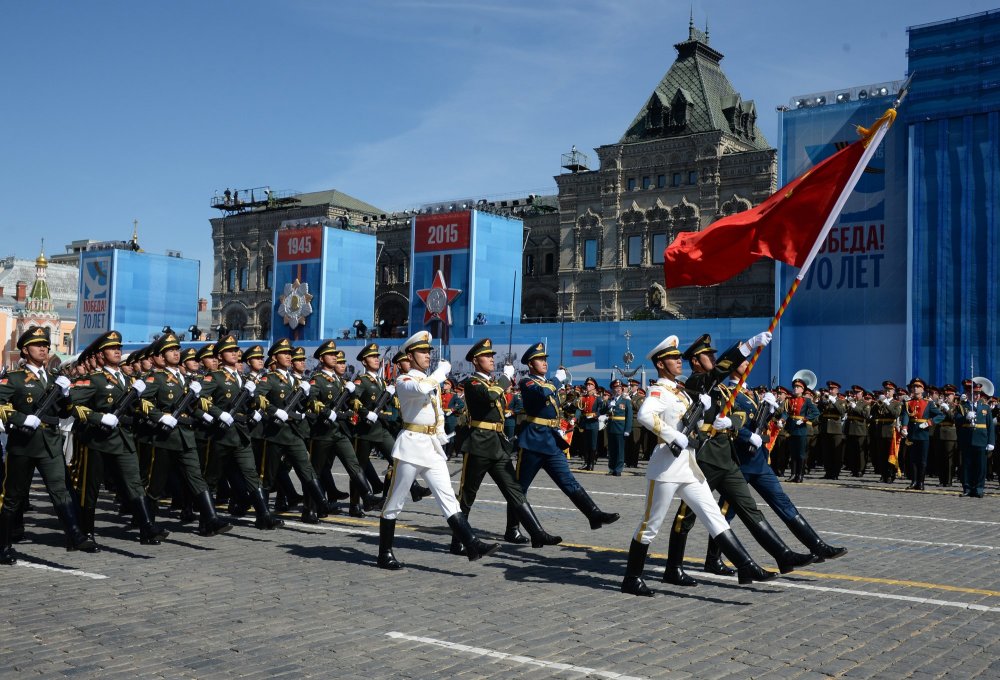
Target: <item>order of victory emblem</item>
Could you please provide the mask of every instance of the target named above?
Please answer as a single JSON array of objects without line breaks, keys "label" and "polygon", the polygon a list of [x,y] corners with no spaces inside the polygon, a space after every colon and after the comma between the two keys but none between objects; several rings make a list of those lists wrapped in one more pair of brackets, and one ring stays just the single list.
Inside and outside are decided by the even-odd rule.
[{"label": "order of victory emblem", "polygon": [[283,292],[279,297],[279,304],[278,313],[289,327],[293,329],[305,324],[307,318],[313,311],[311,303],[313,296],[309,292],[309,284],[296,279],[292,282],[285,284]]}]

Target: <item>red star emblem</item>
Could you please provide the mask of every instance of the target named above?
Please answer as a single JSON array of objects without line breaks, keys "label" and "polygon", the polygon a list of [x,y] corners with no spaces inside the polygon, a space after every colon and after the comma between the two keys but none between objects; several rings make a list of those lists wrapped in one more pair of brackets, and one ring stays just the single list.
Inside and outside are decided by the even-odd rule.
[{"label": "red star emblem", "polygon": [[432,319],[438,319],[450,326],[452,322],[450,304],[461,294],[462,290],[448,288],[442,271],[438,270],[435,275],[431,288],[415,291],[426,306],[423,324],[427,325]]}]

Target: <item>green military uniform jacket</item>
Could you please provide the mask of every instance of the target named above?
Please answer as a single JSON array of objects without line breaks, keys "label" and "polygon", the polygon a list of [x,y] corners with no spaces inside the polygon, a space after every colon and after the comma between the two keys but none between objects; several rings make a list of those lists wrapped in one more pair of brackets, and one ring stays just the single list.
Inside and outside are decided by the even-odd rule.
[{"label": "green military uniform jacket", "polygon": [[[143,395],[143,399],[153,405],[147,416],[152,423],[157,423],[163,415],[172,415],[190,389],[191,379],[181,374],[179,378],[167,369],[157,369],[145,378],[146,390]],[[204,422],[201,417],[211,408],[208,399],[203,395],[192,402],[186,413],[177,415],[178,424],[173,428],[166,431],[158,425],[154,425],[152,442],[157,447],[175,451],[195,448],[196,443],[193,428],[197,422]]]},{"label": "green military uniform jacket", "polygon": [[152,404],[147,398],[148,386],[141,399],[135,400],[135,405],[132,415],[120,418],[119,426],[107,432],[101,426],[101,419],[103,415],[114,411],[117,405],[131,388],[131,382],[123,383],[104,369],[100,369],[78,379],[71,388],[70,397],[73,407],[72,411],[74,416],[84,426],[74,431],[80,440],[80,444],[98,452],[111,455],[135,453],[136,447],[131,428],[136,417],[151,412]]},{"label": "green military uniform jacket", "polygon": [[8,433],[7,448],[8,453],[39,459],[63,456],[63,438],[58,426],[58,417],[68,412],[69,400],[61,397],[41,418],[42,422],[35,430],[21,428],[27,416],[33,414],[45,397],[49,389],[61,389],[54,385],[56,374],[46,371],[46,385],[42,383],[29,368],[9,371],[0,381],[0,419],[5,425]]},{"label": "green military uniform jacket", "polygon": [[[462,381],[469,418],[469,429],[460,449],[467,453],[492,457],[510,454],[512,449],[510,441],[504,434],[504,413],[507,407],[505,392],[511,383],[503,374],[495,381],[479,373],[475,373]],[[485,429],[476,425],[485,423],[490,429]]]},{"label": "green military uniform jacket", "polygon": [[[331,409],[345,389],[343,380],[335,374],[321,370],[312,374],[310,381],[311,388],[309,398],[309,412],[313,417],[313,421],[311,433],[313,439],[319,441],[335,441],[350,438],[350,424],[345,417],[339,412],[336,422],[330,422],[329,417]],[[349,406],[346,401],[339,411],[349,411]]]},{"label": "green military uniform jacket", "polygon": [[900,416],[902,412],[902,403],[897,400],[892,400],[887,404],[878,399],[871,407],[870,414],[874,422],[875,428],[875,433],[882,438],[889,439],[893,437],[896,421]]},{"label": "green military uniform jacket", "polygon": [[870,406],[863,401],[857,401],[852,406],[847,402],[847,419],[844,425],[844,434],[851,436],[866,436],[868,428],[867,421],[869,416]]},{"label": "green military uniform jacket", "polygon": [[957,429],[956,408],[943,403],[940,410],[944,418],[935,429],[934,438],[939,441],[957,441]]},{"label": "green military uniform jacket", "polygon": [[[240,381],[246,382],[248,378],[242,377],[238,378],[227,370],[221,368],[204,376],[201,382],[203,389],[201,397],[208,399],[210,406],[209,413],[216,419],[208,429],[213,441],[222,446],[242,448],[250,443],[250,429],[254,398],[246,398],[240,412],[233,412],[234,403],[243,390]],[[224,411],[234,418],[233,426],[227,427],[220,422],[219,417]]]},{"label": "green military uniform jacket", "polygon": [[832,404],[827,396],[820,399],[818,406],[820,413],[818,433],[823,434],[828,434],[839,435],[844,434],[843,418],[847,411],[847,405],[846,400],[838,397]]},{"label": "green military uniform jacket", "polygon": [[380,440],[387,435],[391,437],[392,433],[387,429],[384,420],[387,415],[385,412],[379,413],[380,419],[373,423],[368,421],[366,417],[370,410],[374,408],[386,387],[385,381],[380,377],[375,377],[366,372],[355,380],[356,389],[353,396],[352,405],[358,416],[358,421],[355,427],[355,435],[358,439],[376,441]]},{"label": "green military uniform jacket", "polygon": [[[296,414],[285,408],[297,388],[298,381],[290,372],[288,378],[279,370],[269,372],[258,380],[256,392],[256,407],[265,413],[262,431],[263,437],[269,442],[279,445],[290,445],[297,441],[303,441],[302,431],[294,425]],[[287,411],[289,418],[287,422],[279,421],[273,416],[278,409]],[[307,408],[307,401],[304,397],[299,402],[298,408],[303,409]]]}]

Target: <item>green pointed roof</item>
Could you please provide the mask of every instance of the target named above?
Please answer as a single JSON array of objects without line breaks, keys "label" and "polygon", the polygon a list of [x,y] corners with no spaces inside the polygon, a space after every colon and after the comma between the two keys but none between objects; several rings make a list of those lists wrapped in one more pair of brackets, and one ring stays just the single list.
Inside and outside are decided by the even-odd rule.
[{"label": "green pointed roof", "polygon": [[708,33],[696,29],[691,23],[688,40],[675,45],[678,57],[627,129],[619,143],[625,143],[682,136],[720,130],[739,139],[752,148],[766,149],[771,147],[756,124],[756,109],[753,101],[744,101],[723,72],[720,65],[723,55],[709,46]]}]

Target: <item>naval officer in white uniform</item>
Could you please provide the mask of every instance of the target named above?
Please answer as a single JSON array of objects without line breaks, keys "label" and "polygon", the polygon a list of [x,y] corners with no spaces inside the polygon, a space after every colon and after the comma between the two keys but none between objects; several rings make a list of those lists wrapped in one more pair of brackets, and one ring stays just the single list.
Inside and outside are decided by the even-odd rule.
[{"label": "naval officer in white uniform", "polygon": [[766,580],[765,574],[773,575],[757,566],[735,536],[720,510],[695,457],[696,443],[680,431],[681,420],[691,405],[691,399],[676,382],[682,368],[682,357],[677,336],[669,336],[648,354],[648,358],[657,370],[659,378],[651,388],[637,415],[639,423],[657,437],[658,443],[652,452],[646,474],[648,485],[644,516],[636,530],[630,545],[626,574],[621,587],[622,592],[643,596],[653,596],[653,592],[641,578],[649,545],[658,533],[674,496],[678,495],[693,509],[727,557],[738,569],[740,584],[756,580]]},{"label": "naval officer in white uniform", "polygon": [[396,518],[410,495],[411,485],[419,474],[431,490],[454,535],[463,543],[470,562],[498,551],[499,544],[486,544],[475,536],[455,496],[451,483],[444,446],[449,438],[444,429],[444,420],[439,387],[450,371],[450,364],[442,359],[434,371],[428,375],[431,358],[431,333],[422,330],[409,338],[402,348],[412,362],[412,370],[399,376],[394,386],[400,406],[402,429],[392,449],[392,456],[395,460],[391,483],[381,515],[378,566],[385,569],[399,569],[403,566],[393,557],[392,546]]}]

